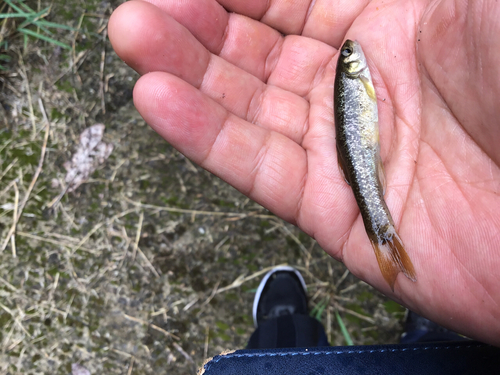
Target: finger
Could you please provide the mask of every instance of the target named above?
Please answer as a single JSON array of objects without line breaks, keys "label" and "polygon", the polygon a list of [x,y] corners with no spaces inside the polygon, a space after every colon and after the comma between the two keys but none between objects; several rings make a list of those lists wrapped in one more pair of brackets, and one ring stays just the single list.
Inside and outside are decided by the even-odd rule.
[{"label": "finger", "polygon": [[167,71],[185,80],[196,87],[200,86],[211,56],[187,30],[169,16],[152,5],[141,1],[131,1],[121,5],[113,12],[108,25],[110,40],[116,53],[130,66],[140,74],[144,74],[151,71]]},{"label": "finger", "polygon": [[[286,135],[300,144],[309,126],[309,104],[307,100],[288,91],[265,84],[260,80],[218,57],[209,53],[187,30],[166,14],[158,11],[153,5],[140,2],[129,2],[117,9],[110,21],[109,34],[115,50],[122,59],[141,73],[152,71],[162,71],[171,73],[180,77],[195,87],[197,87],[232,113],[246,120]],[[129,28],[129,24],[135,24],[134,28]]]},{"label": "finger", "polygon": [[280,53],[283,40],[281,33],[259,22],[237,14],[228,14],[226,10],[214,0],[190,1],[183,1],[179,5],[178,1],[146,0],[169,15],[191,32],[194,37],[207,49],[214,54],[218,55],[237,66],[262,80],[266,81],[275,65]]},{"label": "finger", "polygon": [[361,14],[365,7],[369,4],[371,0],[360,0],[356,1],[348,0],[319,0],[314,2],[307,16],[301,35],[316,39],[324,42],[338,49],[339,49],[343,41],[348,30],[356,18]]},{"label": "finger", "polygon": [[218,0],[226,9],[261,21],[285,34],[294,34],[306,36],[326,43],[338,49],[342,42],[347,30],[355,19],[371,0],[361,0],[354,2],[350,0],[285,1],[275,0],[258,0],[249,2],[234,0]]},{"label": "finger", "polygon": [[[219,54],[225,41],[226,34],[226,30],[230,16],[226,10],[218,3],[214,0],[177,1],[171,0],[144,0],[167,13],[179,23],[183,25],[186,29],[212,53]],[[269,43],[273,43],[273,39],[269,39]]]},{"label": "finger", "polygon": [[306,157],[304,149],[288,138],[280,134],[249,123],[233,115],[202,93],[178,78],[169,74],[157,72],[145,75],[137,82],[134,92],[134,103],[143,117],[157,132],[182,153],[206,169],[217,175],[248,196],[290,222],[295,222],[307,172]]},{"label": "finger", "polygon": [[[184,26],[206,49],[263,81],[301,96],[307,96],[311,89],[322,79],[324,71],[335,54],[336,50],[322,43],[309,38],[289,37],[285,38],[278,32],[260,22],[235,14],[228,15],[216,2],[206,0],[196,5],[194,10],[191,2],[184,2],[180,5],[176,2],[168,1],[148,0],[159,7]],[[130,41],[136,39],[143,49],[147,47],[159,55],[154,60],[166,61],[165,56],[175,56],[193,44],[192,37],[187,44],[184,40],[185,36],[179,36],[175,39],[170,33],[177,35],[182,32],[165,19],[155,7],[148,7],[144,2],[129,2],[116,10],[110,22],[110,30],[114,30],[114,26],[120,23],[124,25],[120,32],[109,32],[113,42],[116,36],[127,42],[127,48],[131,51]],[[199,13],[211,15],[217,21],[210,25],[204,22],[206,16],[197,19]],[[159,70],[154,66],[148,66],[143,55],[134,55],[143,61],[144,71]],[[173,42],[171,49],[165,52],[167,40]],[[152,31],[166,36],[153,38]],[[191,67],[186,60],[185,68]],[[135,28],[128,28],[131,23]],[[124,36],[135,33],[129,37]]]}]

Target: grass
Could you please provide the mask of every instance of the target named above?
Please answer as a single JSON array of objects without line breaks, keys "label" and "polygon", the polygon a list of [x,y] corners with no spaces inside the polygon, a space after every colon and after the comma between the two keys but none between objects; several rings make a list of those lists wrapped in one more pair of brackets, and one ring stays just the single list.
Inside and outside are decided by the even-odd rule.
[{"label": "grass", "polygon": [[[72,46],[54,38],[54,34],[53,29],[71,31],[75,31],[75,28],[64,24],[51,22],[44,19],[50,15],[52,6],[45,7],[43,10],[37,11],[28,6],[25,1],[19,0],[5,0],[0,13],[0,18],[2,25],[0,36],[0,51],[5,51],[9,49],[9,41],[15,40],[18,36],[22,36],[23,40],[23,47],[26,51],[28,47],[29,36],[38,40],[50,43],[56,46],[70,50]],[[0,61],[7,63],[11,61],[11,56],[4,53],[0,53]],[[6,70],[6,68],[0,62],[0,70]],[[12,24],[8,25],[9,20]]]},{"label": "grass", "polygon": [[335,312],[336,318],[343,336],[345,340],[347,345],[351,346],[354,345],[353,341],[341,317],[337,311]]},{"label": "grass", "polygon": [[[136,75],[114,54],[106,38],[106,23],[111,11],[98,1],[30,4],[32,11],[51,10],[43,17],[23,26],[35,32],[46,32],[34,22],[44,21],[68,27],[57,29],[41,24],[55,34],[45,34],[72,47],[68,50],[39,38],[25,39],[24,34],[8,33],[8,55],[13,57],[0,77],[0,243],[0,373],[21,374],[71,374],[73,365],[79,364],[93,373],[119,374],[193,373],[205,358],[227,349],[243,348],[253,329],[251,311],[253,292],[265,272],[274,265],[289,264],[299,268],[307,283],[312,314],[323,322],[332,345],[345,345],[348,336],[355,345],[397,342],[401,327],[401,308],[347,272],[343,265],[330,259],[311,238],[263,209],[209,173],[198,168],[149,129],[132,106],[131,94]],[[65,192],[65,165],[77,148],[81,131],[96,123],[105,123],[104,141],[115,145],[112,154],[74,193]],[[14,31],[25,21],[4,18],[1,22]],[[12,2],[21,10],[12,9],[10,14],[30,12],[18,2]]]}]

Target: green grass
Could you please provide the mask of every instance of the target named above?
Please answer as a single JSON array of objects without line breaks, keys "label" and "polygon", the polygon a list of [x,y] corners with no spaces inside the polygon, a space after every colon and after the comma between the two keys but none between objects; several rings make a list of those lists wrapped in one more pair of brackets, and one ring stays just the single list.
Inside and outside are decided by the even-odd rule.
[{"label": "green grass", "polygon": [[76,29],[68,25],[48,21],[44,19],[50,15],[52,6],[48,6],[40,11],[36,11],[30,7],[22,0],[4,0],[4,8],[0,14],[0,19],[4,26],[6,22],[14,22],[14,29],[6,39],[0,40],[0,70],[6,70],[6,67],[2,64],[10,62],[12,58],[8,54],[1,52],[8,50],[10,41],[18,37],[22,37],[24,49],[26,51],[30,37],[70,50],[72,46],[57,39],[57,36],[53,30],[58,30],[75,31]]},{"label": "green grass", "polygon": [[354,345],[353,341],[341,317],[337,311],[335,313],[337,321],[341,330],[343,336],[345,340],[347,345],[352,346]]}]

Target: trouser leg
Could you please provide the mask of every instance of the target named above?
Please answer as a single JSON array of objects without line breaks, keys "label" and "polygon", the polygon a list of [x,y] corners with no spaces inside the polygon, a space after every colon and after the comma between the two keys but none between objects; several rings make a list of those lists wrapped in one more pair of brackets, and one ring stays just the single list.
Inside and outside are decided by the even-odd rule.
[{"label": "trouser leg", "polygon": [[325,331],[323,326],[318,320],[307,315],[295,314],[291,315],[285,315],[262,322],[252,335],[247,346],[248,349],[261,349],[299,347],[308,347],[329,346]]}]

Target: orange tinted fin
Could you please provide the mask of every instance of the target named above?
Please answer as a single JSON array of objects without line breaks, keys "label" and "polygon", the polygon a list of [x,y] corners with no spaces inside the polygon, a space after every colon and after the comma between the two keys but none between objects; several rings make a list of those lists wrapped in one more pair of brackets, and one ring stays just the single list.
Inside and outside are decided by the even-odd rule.
[{"label": "orange tinted fin", "polygon": [[395,231],[391,241],[388,241],[384,244],[380,242],[375,237],[374,239],[370,238],[380,269],[384,278],[388,283],[394,292],[394,286],[398,273],[401,272],[409,279],[414,282],[416,281],[416,273],[413,265],[408,255],[405,250],[401,240],[397,233]]},{"label": "orange tinted fin", "polygon": [[347,174],[344,166],[342,157],[337,146],[337,157],[338,165],[340,173],[345,181],[349,186],[351,185],[348,179],[347,178]]}]

